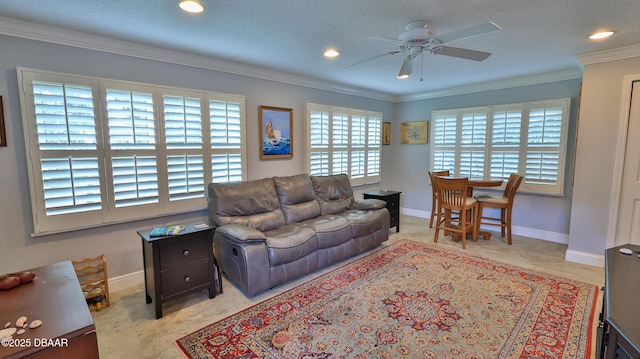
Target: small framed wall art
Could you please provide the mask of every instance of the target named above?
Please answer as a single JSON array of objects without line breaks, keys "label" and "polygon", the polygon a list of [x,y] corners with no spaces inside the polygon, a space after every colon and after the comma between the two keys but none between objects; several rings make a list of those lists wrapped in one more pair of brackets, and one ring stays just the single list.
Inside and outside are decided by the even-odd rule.
[{"label": "small framed wall art", "polygon": [[390,145],[391,137],[391,123],[389,122],[383,122],[382,133],[382,145]]},{"label": "small framed wall art", "polygon": [[428,122],[424,121],[420,122],[401,123],[401,144],[424,144],[428,143]]},{"label": "small framed wall art", "polygon": [[260,147],[260,159],[272,159],[293,158],[293,109],[265,106],[259,106],[259,123],[260,129],[259,133]]}]

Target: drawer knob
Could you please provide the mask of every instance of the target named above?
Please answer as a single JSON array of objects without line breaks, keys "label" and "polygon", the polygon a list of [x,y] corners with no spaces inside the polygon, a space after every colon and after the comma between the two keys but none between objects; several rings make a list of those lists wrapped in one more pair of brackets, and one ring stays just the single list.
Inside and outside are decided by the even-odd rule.
[{"label": "drawer knob", "polygon": [[189,276],[185,276],[184,280],[185,282],[189,282],[190,281],[190,277]]},{"label": "drawer knob", "polygon": [[184,256],[188,256],[189,255],[189,251],[188,250],[184,250],[183,253]]}]

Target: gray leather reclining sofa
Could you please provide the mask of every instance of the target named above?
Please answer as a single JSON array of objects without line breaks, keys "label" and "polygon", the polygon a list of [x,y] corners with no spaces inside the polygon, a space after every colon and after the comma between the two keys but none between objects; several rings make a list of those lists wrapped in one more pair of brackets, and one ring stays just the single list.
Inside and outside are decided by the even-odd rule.
[{"label": "gray leather reclining sofa", "polygon": [[383,201],[372,199],[355,201],[351,185],[346,175],[321,176],[316,177],[303,174],[289,177],[277,177],[227,184],[208,184],[209,208],[212,221],[217,227],[214,236],[214,252],[219,265],[228,278],[244,290],[249,297],[275,286],[371,249],[388,239],[389,233],[390,216]]}]

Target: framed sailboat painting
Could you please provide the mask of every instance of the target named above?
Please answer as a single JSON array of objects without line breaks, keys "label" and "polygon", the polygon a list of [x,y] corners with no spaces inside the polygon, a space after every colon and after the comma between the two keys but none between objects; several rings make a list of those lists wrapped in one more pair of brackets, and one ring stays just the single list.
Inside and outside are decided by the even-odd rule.
[{"label": "framed sailboat painting", "polygon": [[260,159],[270,159],[293,158],[293,109],[265,106],[259,106],[259,119],[260,129],[259,133],[260,145]]}]

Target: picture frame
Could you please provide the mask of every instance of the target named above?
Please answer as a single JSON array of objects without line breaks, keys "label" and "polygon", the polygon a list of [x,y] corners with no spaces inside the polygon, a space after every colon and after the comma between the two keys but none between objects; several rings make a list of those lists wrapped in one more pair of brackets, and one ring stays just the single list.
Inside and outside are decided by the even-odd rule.
[{"label": "picture frame", "polygon": [[401,144],[424,144],[428,143],[428,121],[422,121],[420,122],[415,122],[401,123]]},{"label": "picture frame", "polygon": [[391,123],[389,122],[383,122],[382,133],[382,145],[390,145],[391,137]]},{"label": "picture frame", "polygon": [[284,159],[293,157],[293,110],[288,108],[284,108],[260,105],[259,108],[259,123],[260,159]]},{"label": "picture frame", "polygon": [[6,132],[5,127],[4,118],[3,99],[1,95],[0,98],[0,146],[5,147],[7,146]]}]

